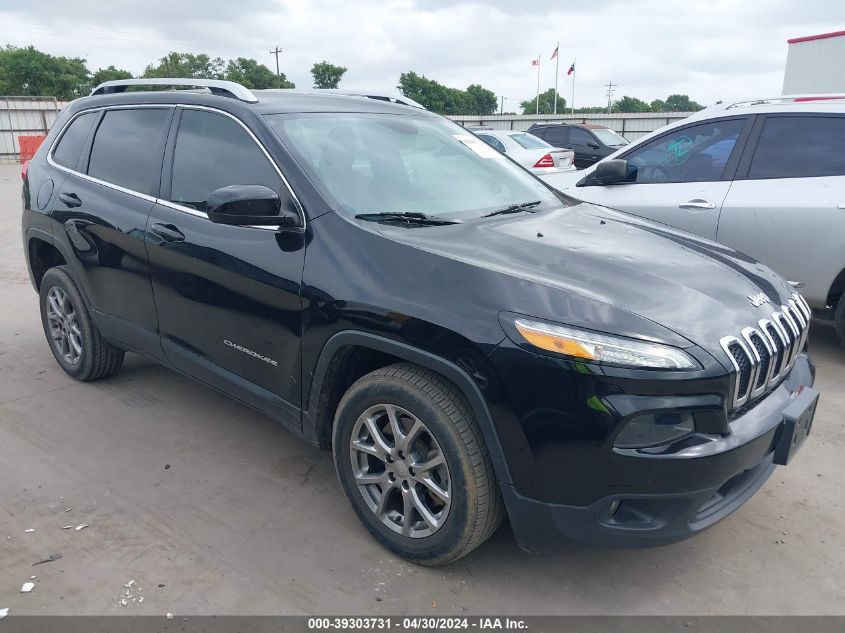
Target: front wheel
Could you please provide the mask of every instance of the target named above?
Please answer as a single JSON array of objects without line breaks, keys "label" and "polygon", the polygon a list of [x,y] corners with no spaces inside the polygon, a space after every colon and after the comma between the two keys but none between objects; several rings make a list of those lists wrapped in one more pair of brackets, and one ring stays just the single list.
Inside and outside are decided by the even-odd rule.
[{"label": "front wheel", "polygon": [[353,384],[344,396],[336,413],[333,440],[334,461],[341,484],[358,517],[375,537],[395,553],[414,562],[427,565],[446,564],[464,556],[487,539],[500,524],[505,512],[487,449],[477,424],[462,396],[436,374],[412,365],[397,364],[371,372]]}]

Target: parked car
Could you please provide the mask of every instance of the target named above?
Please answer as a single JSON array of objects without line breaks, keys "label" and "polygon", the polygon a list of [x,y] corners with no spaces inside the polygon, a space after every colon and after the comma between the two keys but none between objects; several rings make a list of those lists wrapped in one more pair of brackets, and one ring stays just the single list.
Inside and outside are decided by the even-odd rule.
[{"label": "parked car", "polygon": [[468,128],[477,136],[494,148],[537,175],[546,175],[559,173],[565,171],[575,171],[574,160],[574,152],[569,149],[562,149],[556,148],[530,133],[518,131],[495,130],[487,128]]},{"label": "parked car", "polygon": [[[692,536],[733,512],[765,482],[777,464],[787,464],[808,435],[816,403],[813,366],[805,352],[810,309],[783,279],[748,257],[703,239],[560,194],[452,122],[407,102],[378,95],[250,90],[232,82],[192,79],[140,79],[107,82],[67,106],[24,174],[22,229],[27,262],[49,347],[61,369],[82,382],[107,377],[119,369],[126,350],[140,353],[251,405],[332,454],[340,484],[354,511],[373,536],[401,557],[424,564],[443,564],[463,556],[491,536],[507,513],[518,542],[535,551],[566,537],[607,545],[654,545]],[[209,91],[140,89],[200,85]]]},{"label": "parked car", "polygon": [[575,164],[578,169],[583,169],[590,166],[628,144],[627,140],[606,126],[594,124],[533,124],[528,131],[556,147],[562,147],[571,148],[575,154]]},{"label": "parked car", "polygon": [[[562,178],[550,183],[579,198],[655,220],[731,246],[772,267],[802,291],[810,306],[823,316],[834,320],[840,340],[845,341],[845,180],[845,97],[834,95],[808,95],[719,104],[643,138],[613,154],[595,168],[568,180]],[[626,161],[622,169],[610,163],[619,160]]]}]

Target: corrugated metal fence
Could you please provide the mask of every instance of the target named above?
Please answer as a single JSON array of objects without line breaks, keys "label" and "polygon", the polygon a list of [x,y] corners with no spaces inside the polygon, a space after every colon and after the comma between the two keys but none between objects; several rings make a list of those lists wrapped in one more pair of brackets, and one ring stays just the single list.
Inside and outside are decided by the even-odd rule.
[{"label": "corrugated metal fence", "polygon": [[17,162],[20,150],[18,140],[18,136],[30,136],[47,134],[65,103],[52,97],[0,96],[0,162]]},{"label": "corrugated metal fence", "polygon": [[601,114],[547,115],[494,115],[481,117],[464,115],[449,117],[463,126],[488,126],[495,129],[526,130],[534,123],[586,123],[603,125],[615,131],[631,142],[670,123],[686,118],[693,113],[687,112],[671,112],[669,113],[623,113]]}]

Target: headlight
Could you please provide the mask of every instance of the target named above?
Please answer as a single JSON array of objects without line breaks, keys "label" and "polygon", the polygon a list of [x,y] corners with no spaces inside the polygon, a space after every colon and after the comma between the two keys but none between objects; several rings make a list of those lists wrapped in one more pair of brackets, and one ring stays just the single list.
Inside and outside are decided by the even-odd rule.
[{"label": "headlight", "polygon": [[674,370],[686,370],[700,368],[699,364],[687,353],[677,348],[655,343],[649,343],[628,338],[603,334],[518,317],[514,323],[517,330],[528,343],[537,348],[595,362],[632,367]]}]

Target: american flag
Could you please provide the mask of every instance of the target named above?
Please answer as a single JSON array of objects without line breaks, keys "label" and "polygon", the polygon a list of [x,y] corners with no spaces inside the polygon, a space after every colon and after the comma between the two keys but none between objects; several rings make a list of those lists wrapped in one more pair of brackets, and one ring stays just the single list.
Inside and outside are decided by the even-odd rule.
[{"label": "american flag", "polygon": [[532,60],[532,66],[538,66],[540,65],[540,61],[539,58],[537,58]]},{"label": "american flag", "polygon": [[550,59],[554,59],[558,56],[559,46],[557,46],[551,56]]}]

